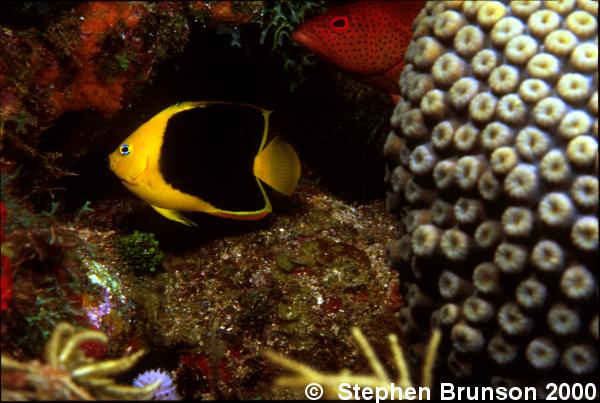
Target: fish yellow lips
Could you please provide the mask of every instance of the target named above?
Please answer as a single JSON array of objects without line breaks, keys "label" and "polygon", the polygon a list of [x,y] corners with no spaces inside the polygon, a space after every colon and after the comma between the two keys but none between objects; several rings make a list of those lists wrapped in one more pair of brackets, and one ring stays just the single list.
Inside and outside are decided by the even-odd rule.
[{"label": "fish yellow lips", "polygon": [[149,157],[146,157],[146,161],[144,169],[139,172],[138,174],[133,177],[129,178],[131,179],[120,178],[122,182],[132,186],[138,186],[137,180],[148,168],[149,163],[148,158]]}]

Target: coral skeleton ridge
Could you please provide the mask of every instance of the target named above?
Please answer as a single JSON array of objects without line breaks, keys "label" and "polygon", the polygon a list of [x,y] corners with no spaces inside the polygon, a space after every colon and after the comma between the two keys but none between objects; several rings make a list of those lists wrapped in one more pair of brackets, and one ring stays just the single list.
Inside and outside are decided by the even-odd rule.
[{"label": "coral skeleton ridge", "polygon": [[116,359],[97,361],[86,356],[80,348],[83,343],[89,342],[105,344],[109,341],[104,333],[93,330],[84,330],[76,331],[70,324],[63,322],[56,326],[45,348],[44,363],[34,360],[27,362],[20,362],[3,354],[1,358],[2,376],[2,400],[84,400],[107,399],[132,400],[149,400],[153,395],[154,390],[160,386],[160,381],[141,387],[128,386],[116,384],[112,377],[131,368],[145,352],[140,350],[128,356]]},{"label": "coral skeleton ridge", "polygon": [[[337,398],[340,392],[339,388],[342,383],[356,384],[361,387],[384,388],[391,394],[390,388],[392,384],[403,389],[415,386],[411,376],[407,362],[397,337],[394,333],[387,335],[395,367],[399,375],[395,380],[387,373],[382,363],[376,355],[371,345],[359,328],[353,326],[352,334],[366,359],[373,372],[372,375],[355,374],[346,368],[337,373],[329,373],[321,372],[301,363],[269,350],[265,352],[266,357],[272,361],[293,372],[295,375],[279,377],[276,381],[276,385],[282,387],[304,388],[309,384],[315,382],[323,386],[325,398]],[[437,329],[433,331],[423,359],[421,379],[421,386],[428,387],[432,386],[433,370],[441,338],[441,332]]]}]

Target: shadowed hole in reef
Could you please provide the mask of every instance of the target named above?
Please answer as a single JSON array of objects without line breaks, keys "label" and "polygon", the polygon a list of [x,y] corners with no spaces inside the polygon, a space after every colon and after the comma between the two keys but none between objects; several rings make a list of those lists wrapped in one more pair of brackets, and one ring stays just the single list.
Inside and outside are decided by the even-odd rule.
[{"label": "shadowed hole in reef", "polygon": [[[67,189],[65,205],[74,212],[88,201],[94,202],[125,198],[134,199],[107,167],[106,156],[137,127],[165,108],[177,102],[196,100],[216,100],[252,103],[274,111],[271,117],[271,128],[280,133],[296,148],[303,163],[303,179],[318,183],[327,191],[352,203],[361,203],[384,197],[382,148],[392,107],[386,95],[376,92],[332,71],[332,67],[321,62],[315,66],[310,78],[292,94],[282,71],[282,58],[271,51],[269,46],[259,44],[260,28],[256,26],[244,27],[241,36],[241,47],[231,45],[231,36],[193,25],[190,35],[190,40],[183,53],[173,57],[158,66],[152,84],[148,85],[132,105],[107,121],[97,118],[99,129],[88,121],[81,128],[81,119],[73,117],[82,112],[77,112],[61,120],[61,131],[72,122],[83,137],[83,129],[96,134],[93,145],[86,157],[75,161],[69,168],[80,175],[62,180],[61,185]],[[145,206],[124,222],[124,231],[139,229],[155,232],[161,241],[171,232],[179,235],[199,232],[168,221]],[[263,224],[217,219],[198,214],[203,234],[217,229],[212,238],[222,236],[224,231],[252,230]],[[345,85],[372,94],[362,98],[360,106],[341,98],[339,81],[347,80]],[[364,100],[373,98],[378,102],[365,104]],[[210,135],[198,127],[199,135]],[[48,132],[58,133],[52,127]],[[274,201],[275,212],[279,208]],[[271,200],[277,199],[270,193]]]}]

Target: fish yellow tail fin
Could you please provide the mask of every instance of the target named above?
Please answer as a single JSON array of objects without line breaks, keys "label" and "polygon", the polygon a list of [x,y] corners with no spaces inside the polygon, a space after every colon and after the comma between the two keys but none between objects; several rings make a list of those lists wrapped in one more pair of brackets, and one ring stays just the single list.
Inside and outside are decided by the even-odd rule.
[{"label": "fish yellow tail fin", "polygon": [[254,175],[274,189],[283,194],[289,196],[292,194],[298,182],[301,168],[299,158],[292,146],[279,137],[276,137],[257,155],[254,161]]}]

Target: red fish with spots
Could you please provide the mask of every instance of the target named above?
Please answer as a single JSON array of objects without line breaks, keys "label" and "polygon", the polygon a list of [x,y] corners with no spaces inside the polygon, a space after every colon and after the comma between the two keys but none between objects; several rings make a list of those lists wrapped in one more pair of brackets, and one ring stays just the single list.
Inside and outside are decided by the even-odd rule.
[{"label": "red fish with spots", "polygon": [[412,23],[425,4],[425,0],[405,1],[384,1],[366,0],[330,8],[327,12],[306,21],[299,26],[292,36],[300,44],[362,81],[378,89],[394,94],[399,94],[398,79],[403,66],[404,53],[412,37]]}]

